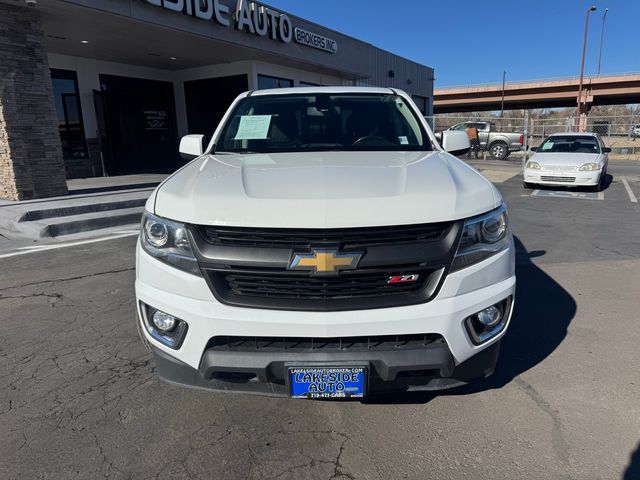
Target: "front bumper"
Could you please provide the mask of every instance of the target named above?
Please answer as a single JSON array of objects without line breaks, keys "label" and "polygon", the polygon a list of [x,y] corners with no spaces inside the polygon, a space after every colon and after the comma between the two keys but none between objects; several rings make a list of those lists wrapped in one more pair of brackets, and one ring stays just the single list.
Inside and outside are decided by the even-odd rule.
[{"label": "front bumper", "polygon": [[543,185],[558,186],[593,186],[598,184],[602,170],[590,171],[552,171],[525,169],[524,174],[524,182]]},{"label": "front bumper", "polygon": [[[171,314],[187,322],[188,330],[180,349],[172,350],[154,339],[142,328],[146,340],[152,347],[160,376],[168,382],[208,389],[278,395],[288,395],[285,370],[289,366],[315,365],[366,364],[370,369],[369,392],[447,388],[485,377],[493,371],[499,350],[499,342],[508,327],[514,302],[506,314],[506,325],[500,333],[481,345],[473,345],[463,323],[464,319],[515,294],[514,249],[512,242],[509,248],[479,263],[448,275],[436,298],[426,303],[416,305],[365,310],[326,312],[307,312],[253,309],[224,305],[217,301],[203,278],[180,271],[151,257],[138,246],[137,259],[136,297],[138,301]],[[224,336],[295,337],[330,338],[412,334],[438,334],[444,341],[427,349],[398,352],[335,352],[330,354],[308,353],[245,353],[233,355],[209,351],[210,338]]]},{"label": "front bumper", "polygon": [[290,392],[287,372],[289,367],[366,365],[369,373],[366,391],[370,394],[404,391],[421,391],[440,390],[463,385],[486,378],[493,373],[498,359],[500,344],[499,340],[466,361],[456,366],[450,352],[446,346],[435,349],[423,356],[414,351],[391,352],[381,355],[345,355],[333,354],[329,357],[323,354],[309,355],[279,355],[269,354],[209,355],[206,351],[200,369],[196,369],[152,346],[156,368],[161,379],[170,384],[199,389],[273,396],[288,396]]}]

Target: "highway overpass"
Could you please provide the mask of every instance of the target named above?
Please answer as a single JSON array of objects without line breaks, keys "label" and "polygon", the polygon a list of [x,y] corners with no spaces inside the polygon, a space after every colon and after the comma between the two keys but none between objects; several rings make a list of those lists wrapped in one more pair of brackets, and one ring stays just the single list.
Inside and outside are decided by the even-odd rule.
[{"label": "highway overpass", "polygon": [[[504,91],[504,110],[517,109],[568,107],[576,106],[579,83],[579,77],[513,82],[506,83]],[[501,110],[502,83],[471,86],[436,88],[434,92],[434,114],[445,113]],[[585,76],[583,83],[583,98],[589,107],[593,105],[603,105],[640,103],[640,73],[627,73],[596,76]]]}]

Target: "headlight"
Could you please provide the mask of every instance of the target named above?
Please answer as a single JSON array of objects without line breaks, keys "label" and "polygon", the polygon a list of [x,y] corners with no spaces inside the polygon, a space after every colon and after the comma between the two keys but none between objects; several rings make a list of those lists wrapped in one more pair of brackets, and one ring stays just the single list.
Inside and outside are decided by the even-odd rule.
[{"label": "headlight", "polygon": [[201,275],[197,262],[192,250],[187,234],[186,228],[183,224],[162,218],[146,212],[142,216],[141,233],[140,238],[142,246],[145,252],[162,261],[192,274]]},{"label": "headlight", "polygon": [[600,170],[600,166],[596,163],[587,163],[579,167],[579,171],[595,171]]},{"label": "headlight", "polygon": [[454,261],[452,265],[452,271],[458,270],[483,260],[507,248],[510,242],[510,237],[508,227],[508,216],[506,208],[504,204],[495,210],[486,214],[466,220],[463,229],[463,231]]},{"label": "headlight", "polygon": [[538,162],[534,161],[528,161],[525,166],[525,168],[530,169],[536,170],[540,170],[541,168],[540,164]]}]

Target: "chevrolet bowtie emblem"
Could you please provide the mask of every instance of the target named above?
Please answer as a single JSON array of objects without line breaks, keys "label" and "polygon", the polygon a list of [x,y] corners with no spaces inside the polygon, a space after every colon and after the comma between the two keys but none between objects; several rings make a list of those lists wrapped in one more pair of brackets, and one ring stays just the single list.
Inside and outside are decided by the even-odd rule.
[{"label": "chevrolet bowtie emblem", "polygon": [[355,269],[362,255],[359,253],[338,253],[337,250],[325,249],[314,249],[312,253],[308,254],[295,254],[290,264],[289,269],[294,270],[309,270],[316,274],[335,274],[342,270]]}]

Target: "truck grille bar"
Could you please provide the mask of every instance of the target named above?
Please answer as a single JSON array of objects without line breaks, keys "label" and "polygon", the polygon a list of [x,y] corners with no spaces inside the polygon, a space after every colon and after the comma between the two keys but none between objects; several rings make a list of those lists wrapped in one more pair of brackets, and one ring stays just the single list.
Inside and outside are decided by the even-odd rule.
[{"label": "truck grille bar", "polygon": [[378,245],[394,245],[404,243],[411,243],[435,240],[448,230],[452,222],[395,226],[352,228],[326,229],[300,229],[199,226],[199,230],[207,242],[216,245],[273,248],[301,248],[326,245],[354,248]]},{"label": "truck grille bar", "polygon": [[444,343],[444,338],[437,334],[411,334],[407,335],[396,335],[353,337],[321,338],[307,337],[270,337],[220,336],[214,337],[208,342],[207,349],[222,351],[253,352],[257,351],[268,352],[319,352],[342,351],[363,351],[376,350],[385,351],[428,348],[435,343]]},{"label": "truck grille bar", "polygon": [[[205,226],[189,225],[188,230],[200,268],[213,294],[221,303],[250,308],[309,311],[333,311],[380,308],[410,305],[427,302],[433,298],[442,284],[455,253],[462,229],[462,222],[340,229],[282,229]],[[318,249],[325,249],[337,252],[358,252],[359,260],[355,268],[340,270],[320,275],[308,270],[296,270],[291,268],[292,259],[298,254],[313,252]],[[405,275],[408,280],[396,281]]]}]

